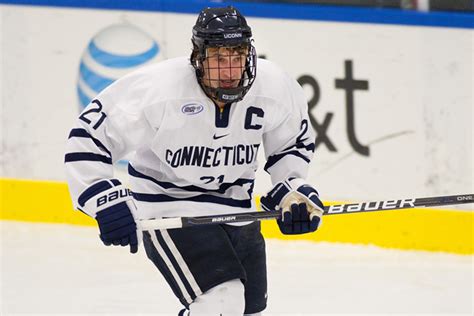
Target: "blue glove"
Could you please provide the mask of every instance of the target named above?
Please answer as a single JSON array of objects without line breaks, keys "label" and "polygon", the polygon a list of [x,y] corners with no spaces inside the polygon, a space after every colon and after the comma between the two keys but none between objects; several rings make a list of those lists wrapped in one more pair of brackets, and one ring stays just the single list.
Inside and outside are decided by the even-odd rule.
[{"label": "blue glove", "polygon": [[130,245],[130,252],[135,254],[138,250],[138,246],[142,236],[142,232],[137,226],[134,215],[136,210],[130,190],[121,184],[119,180],[115,179],[109,180],[102,180],[91,185],[80,195],[78,200],[81,210],[97,220],[100,231],[100,238],[106,246],[115,245],[125,246]]},{"label": "blue glove", "polygon": [[302,234],[316,231],[321,223],[321,218],[323,214],[324,206],[320,199],[317,191],[302,179],[296,178],[289,178],[288,180],[277,183],[267,195],[261,198],[261,204],[263,209],[267,211],[281,210],[282,214],[282,218],[277,220],[280,230],[283,234]]}]

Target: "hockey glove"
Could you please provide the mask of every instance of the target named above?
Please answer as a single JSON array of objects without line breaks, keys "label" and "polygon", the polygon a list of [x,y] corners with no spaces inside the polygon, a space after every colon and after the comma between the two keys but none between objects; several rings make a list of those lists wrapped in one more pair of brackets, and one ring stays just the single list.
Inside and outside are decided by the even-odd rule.
[{"label": "hockey glove", "polygon": [[142,233],[136,223],[135,218],[136,208],[129,189],[122,185],[120,181],[115,178],[110,180],[102,180],[95,183],[88,187],[80,196],[78,200],[79,204],[83,211],[97,220],[100,231],[100,238],[106,246],[115,245],[125,246],[130,245],[130,252],[135,254],[138,250],[138,246],[142,238]]},{"label": "hockey glove", "polygon": [[296,178],[291,178],[285,181],[277,183],[267,195],[261,198],[261,204],[263,209],[267,211],[281,210],[282,214],[282,218],[277,220],[280,230],[284,234],[302,234],[316,231],[321,223],[321,218],[323,214],[324,206],[320,199],[317,191],[302,179]]}]

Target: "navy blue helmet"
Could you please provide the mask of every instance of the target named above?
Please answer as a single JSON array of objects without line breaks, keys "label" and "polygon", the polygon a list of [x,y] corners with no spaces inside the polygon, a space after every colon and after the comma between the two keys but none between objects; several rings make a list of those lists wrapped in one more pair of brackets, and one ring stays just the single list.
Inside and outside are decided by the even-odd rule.
[{"label": "navy blue helmet", "polygon": [[[193,44],[193,51],[191,55],[191,63],[195,69],[198,81],[204,91],[211,99],[226,103],[235,102],[241,100],[248,91],[255,80],[256,74],[256,54],[254,46],[252,44],[252,32],[245,19],[239,11],[232,6],[224,7],[206,8],[201,11],[193,28],[192,42]],[[208,48],[216,48],[223,47],[245,52],[245,61],[241,68],[242,75],[237,85],[233,85],[228,87],[216,84],[212,88],[209,79],[203,80],[205,75],[204,62],[207,56]],[[211,69],[207,69],[208,74]]]}]

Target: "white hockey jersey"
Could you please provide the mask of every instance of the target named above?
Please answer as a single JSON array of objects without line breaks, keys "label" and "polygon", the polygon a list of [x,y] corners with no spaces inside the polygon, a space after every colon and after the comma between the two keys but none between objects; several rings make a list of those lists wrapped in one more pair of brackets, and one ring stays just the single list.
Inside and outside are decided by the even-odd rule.
[{"label": "white hockey jersey", "polygon": [[225,214],[256,211],[252,195],[257,165],[257,152],[263,149],[267,160],[264,169],[271,174],[273,184],[289,177],[305,178],[314,150],[315,136],[308,119],[307,104],[303,90],[298,83],[269,61],[260,58],[257,63],[257,76],[253,85],[242,101],[226,105],[222,111],[207,97],[198,84],[194,70],[188,58],[180,57],[142,68],[116,81],[99,94],[80,115],[68,138],[65,162],[68,183],[75,207],[79,209],[78,198],[82,191],[97,180],[114,178],[112,164],[135,150],[134,156],[129,165],[130,187],[138,209],[138,217],[142,219],[178,216],[195,216]]}]

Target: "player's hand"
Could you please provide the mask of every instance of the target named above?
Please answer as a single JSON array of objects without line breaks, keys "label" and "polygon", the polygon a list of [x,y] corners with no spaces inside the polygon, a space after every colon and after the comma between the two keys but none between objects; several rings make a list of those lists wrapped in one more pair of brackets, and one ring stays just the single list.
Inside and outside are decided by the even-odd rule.
[{"label": "player's hand", "polygon": [[142,233],[137,224],[134,216],[136,209],[129,189],[124,186],[116,179],[110,180],[102,180],[91,185],[81,194],[78,200],[82,210],[97,220],[100,231],[100,238],[106,246],[114,245],[119,246],[125,246],[130,245],[130,253],[136,253],[142,238]]},{"label": "player's hand", "polygon": [[324,205],[319,198],[318,192],[312,187],[301,179],[295,178],[291,178],[285,181],[277,183],[271,191],[265,196],[261,198],[261,204],[264,210],[281,210],[282,214],[282,218],[277,220],[280,229],[283,234],[302,234],[316,231],[321,223],[321,218],[323,214]]}]

